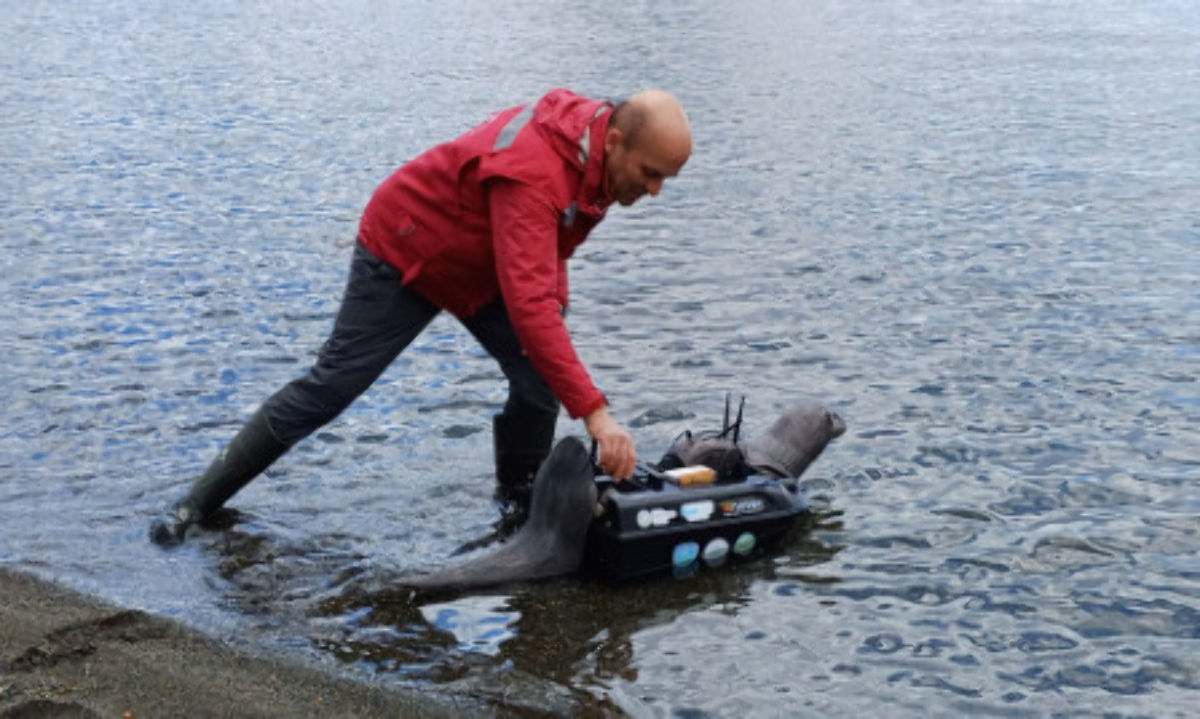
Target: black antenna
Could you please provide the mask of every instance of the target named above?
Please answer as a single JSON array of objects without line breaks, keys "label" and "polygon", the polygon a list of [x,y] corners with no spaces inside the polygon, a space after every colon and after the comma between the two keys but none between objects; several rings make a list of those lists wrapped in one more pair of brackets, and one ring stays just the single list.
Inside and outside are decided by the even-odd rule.
[{"label": "black antenna", "polygon": [[731,393],[726,391],[725,398],[724,413],[722,429],[720,436],[723,436],[730,429],[730,411]]},{"label": "black antenna", "polygon": [[736,421],[733,426],[733,435],[732,440],[735,445],[738,441],[743,417],[743,411],[745,403],[745,395],[742,395],[739,404]]}]

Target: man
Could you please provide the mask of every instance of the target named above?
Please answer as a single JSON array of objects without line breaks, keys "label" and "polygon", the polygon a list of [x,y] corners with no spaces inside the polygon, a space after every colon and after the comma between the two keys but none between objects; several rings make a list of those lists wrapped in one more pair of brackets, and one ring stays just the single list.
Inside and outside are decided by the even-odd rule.
[{"label": "man", "polygon": [[616,106],[558,89],[534,103],[501,111],[455,140],[432,148],[400,168],[377,189],[364,211],[344,297],[331,334],[310,371],[269,397],[185,496],[151,524],[151,539],[166,546],[180,542],[189,527],[210,515],[298,441],[333,419],[367,388],[442,309],[452,312],[499,363],[510,384],[504,411],[493,418],[498,498],[505,502],[527,498],[534,473],[551,448],[560,402],[598,444],[600,468],[619,479],[629,477],[637,463],[631,435],[606,412],[607,403],[577,356],[562,320],[567,303],[566,261],[615,201],[628,207],[645,194],[658,195],[665,179],[677,175],[691,154],[690,125],[677,99],[659,90],[643,91]]}]

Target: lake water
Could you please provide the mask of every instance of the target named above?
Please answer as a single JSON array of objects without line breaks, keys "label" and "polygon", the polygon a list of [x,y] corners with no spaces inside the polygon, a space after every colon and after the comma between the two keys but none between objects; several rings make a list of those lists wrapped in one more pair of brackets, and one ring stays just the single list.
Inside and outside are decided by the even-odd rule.
[{"label": "lake water", "polygon": [[[461,695],[525,715],[623,715],[652,717],[1190,715],[1200,697],[1200,19],[1192,2],[691,2],[323,3],[9,2],[0,25],[0,256],[6,300],[0,307],[0,345],[9,378],[0,385],[0,561],[252,645],[374,680]],[[423,606],[363,593],[402,572],[442,565],[461,542],[486,532],[492,520],[490,417],[506,396],[501,374],[452,319],[440,318],[358,403],[234,499],[237,523],[165,553],[145,541],[146,520],[209,461],[263,398],[309,365],[336,312],[359,212],[377,183],[407,158],[502,109],[561,85],[606,98],[657,85],[680,96],[694,124],[695,155],[660,197],[612,213],[572,261],[572,333],[597,382],[651,459],[681,430],[717,423],[725,391],[745,394],[751,433],[795,401],[821,401],[845,416],[849,430],[805,476],[819,513],[777,553],[734,568],[615,590],[577,578]],[[563,417],[560,434],[583,431]]]}]

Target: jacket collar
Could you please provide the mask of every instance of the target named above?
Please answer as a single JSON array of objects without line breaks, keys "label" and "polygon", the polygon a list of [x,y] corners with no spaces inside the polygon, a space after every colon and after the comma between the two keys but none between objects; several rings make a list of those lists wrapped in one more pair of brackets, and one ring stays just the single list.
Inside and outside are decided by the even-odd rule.
[{"label": "jacket collar", "polygon": [[603,217],[612,200],[608,192],[604,142],[609,118],[613,110],[612,103],[604,102],[598,109],[587,129],[588,145],[588,157],[577,195],[577,201],[579,210],[598,219]]}]

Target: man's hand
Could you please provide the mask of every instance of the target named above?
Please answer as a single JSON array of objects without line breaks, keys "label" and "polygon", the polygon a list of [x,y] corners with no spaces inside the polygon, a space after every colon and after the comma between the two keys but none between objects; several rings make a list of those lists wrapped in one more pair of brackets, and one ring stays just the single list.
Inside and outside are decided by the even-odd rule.
[{"label": "man's hand", "polygon": [[599,444],[599,462],[601,469],[618,481],[625,480],[632,476],[636,463],[636,455],[631,435],[607,413],[606,409],[602,407],[583,418],[587,432]]}]

